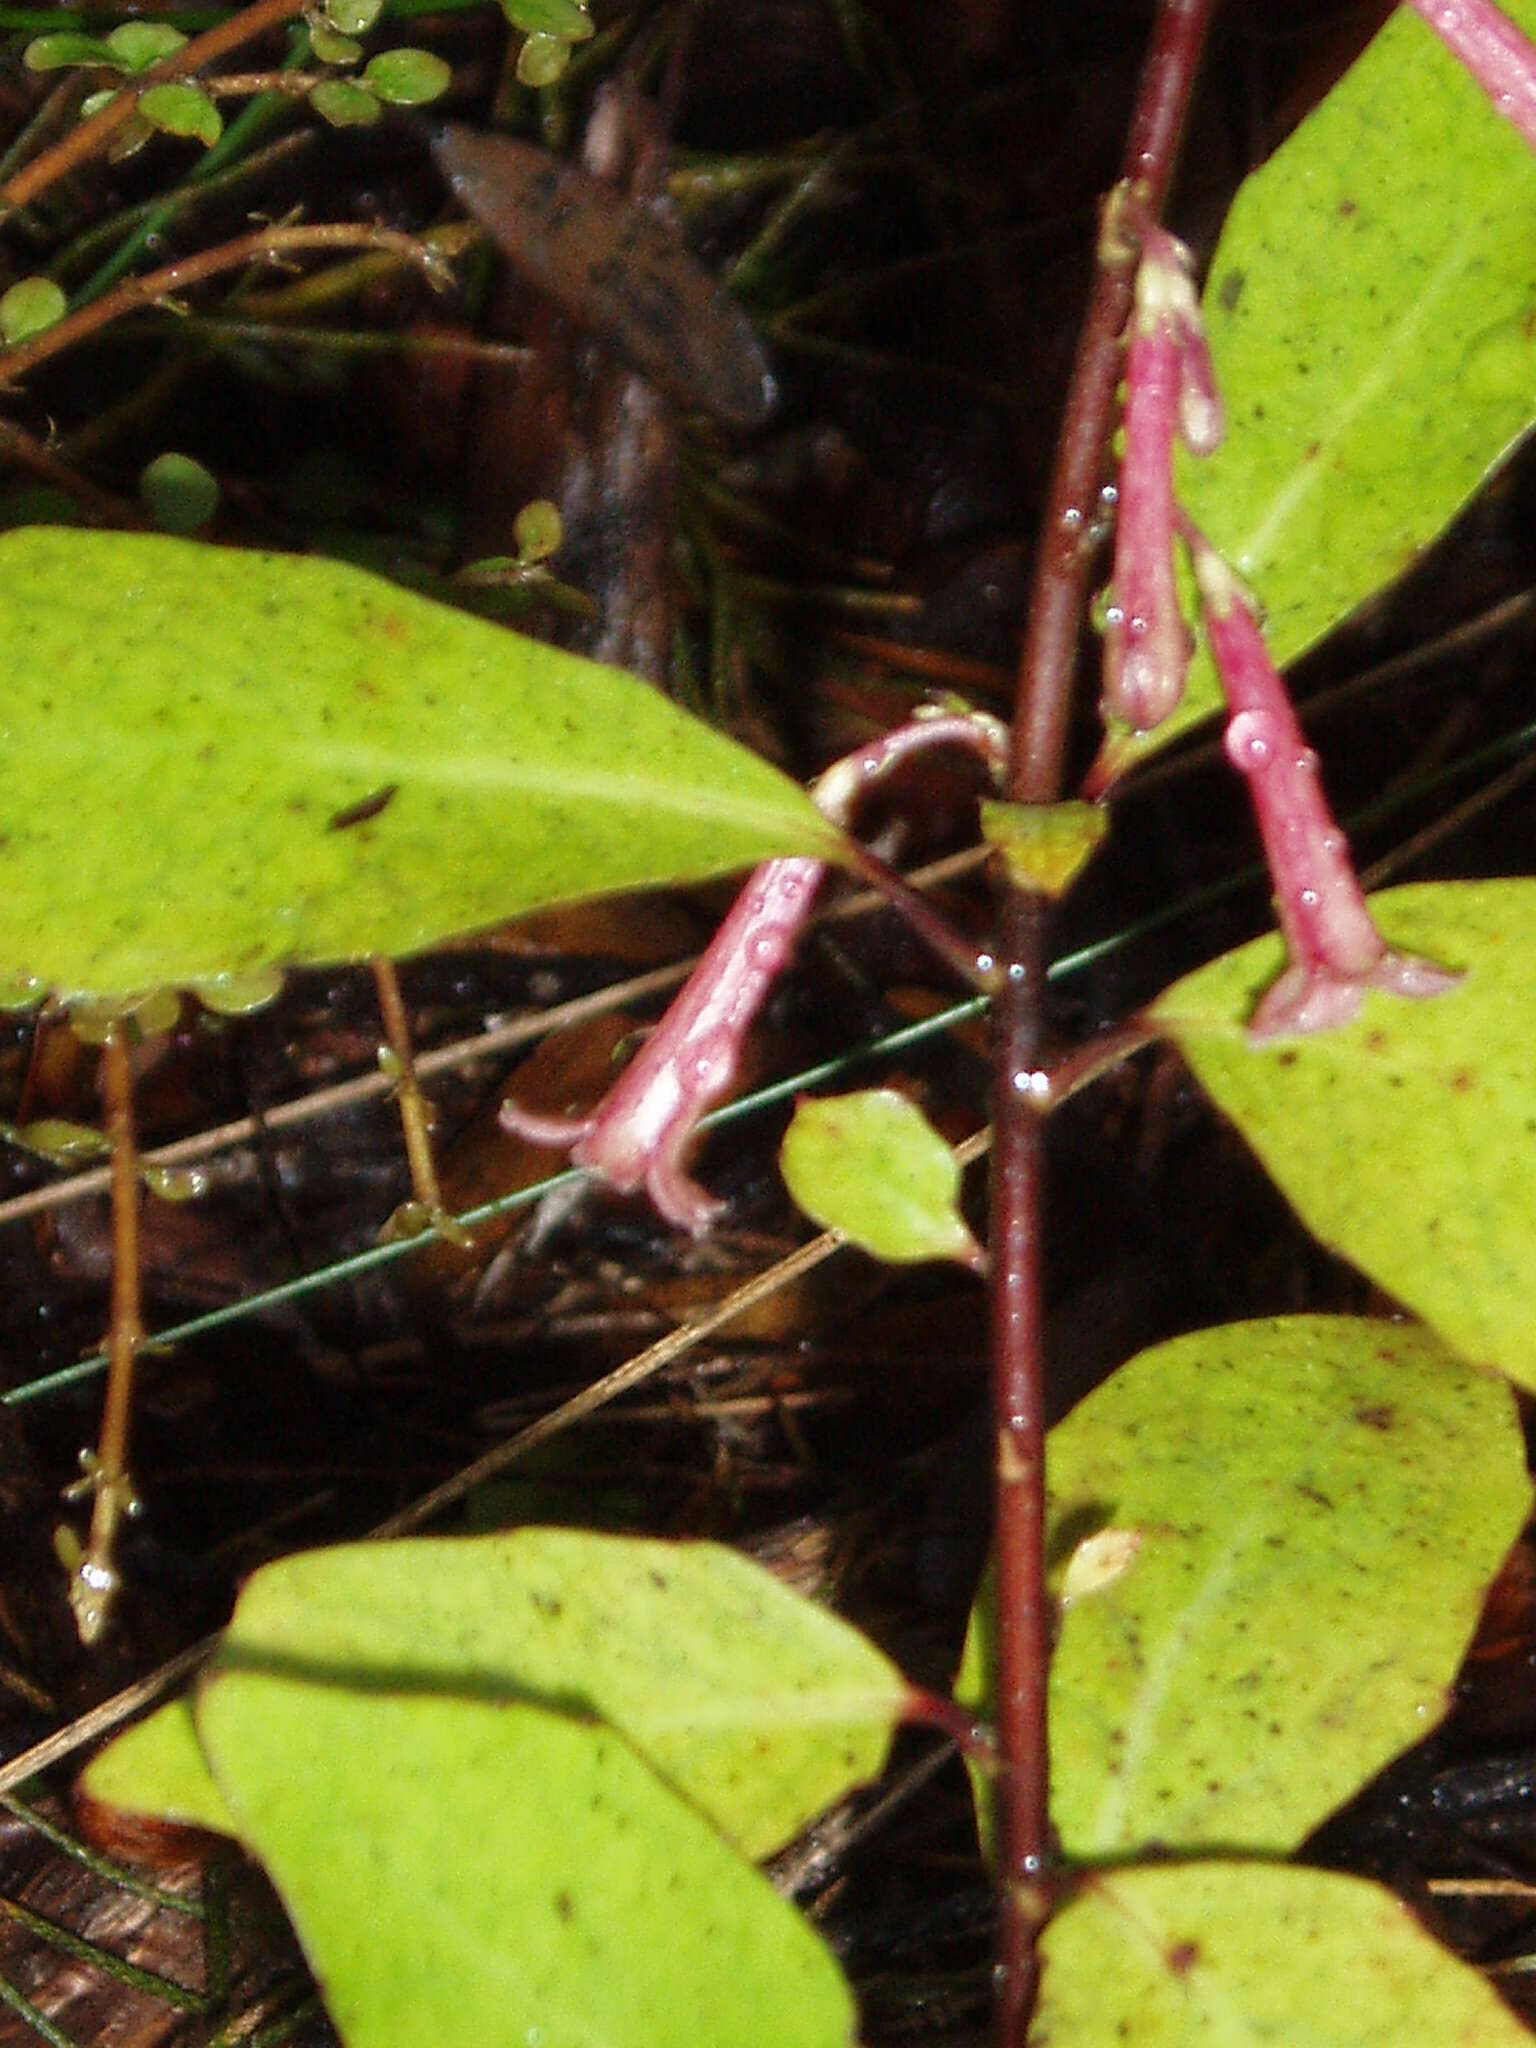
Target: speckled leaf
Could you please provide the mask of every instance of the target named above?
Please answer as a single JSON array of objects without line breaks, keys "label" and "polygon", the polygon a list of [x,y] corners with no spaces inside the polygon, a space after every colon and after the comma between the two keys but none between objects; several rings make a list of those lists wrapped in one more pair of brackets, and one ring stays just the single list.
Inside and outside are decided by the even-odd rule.
[{"label": "speckled leaf", "polygon": [[800,1208],[825,1228],[836,1229],[857,1246],[886,1261],[904,1263],[948,1258],[972,1267],[981,1263],[981,1251],[958,1209],[961,1173],[951,1148],[912,1102],[894,1090],[867,1090],[836,1097],[801,1099],[781,1146],[780,1165],[788,1190]]},{"label": "speckled leaf", "polygon": [[[1276,658],[1289,663],[1417,559],[1536,416],[1536,160],[1424,23],[1400,7],[1357,63],[1278,152],[1241,186],[1211,265],[1204,308],[1230,430],[1216,456],[1182,463],[1178,488],[1190,513],[1259,594]],[[1217,709],[1219,693],[1207,652],[1199,652],[1182,708],[1152,735],[1111,748],[1119,767],[1144,756]],[[1536,0],[1500,0],[1527,31],[1536,31]]]},{"label": "speckled leaf", "polygon": [[[1440,1717],[1488,1584],[1520,1529],[1532,1500],[1513,1397],[1503,1381],[1457,1359],[1426,1332],[1376,1321],[1298,1316],[1206,1330],[1140,1354],[1074,1410],[1049,1438],[1050,1550],[1060,1575],[1084,1540],[1107,1528],[1141,1537],[1124,1567],[1073,1601],[1063,1621],[1050,1686],[1054,1818],[1069,1856],[1124,1857],[1157,1847],[1284,1853]],[[958,1691],[967,1701],[985,1701],[991,1618],[985,1599],[974,1617]]]},{"label": "speckled leaf", "polygon": [[1536,1065],[1532,1058],[1531,992],[1536,983],[1536,881],[1513,880],[1404,887],[1371,898],[1379,926],[1395,945],[1467,972],[1456,989],[1422,1002],[1368,993],[1359,1019],[1340,1030],[1250,1046],[1242,1022],[1282,964],[1278,938],[1256,941],[1174,985],[1154,1004],[1149,1021],[1176,1042],[1202,1084],[1237,1126],[1310,1230],[1427,1321],[1459,1352],[1498,1366],[1527,1388],[1536,1388]]},{"label": "speckled leaf", "polygon": [[174,1699],[120,1735],[94,1757],[81,1775],[78,1789],[90,1802],[170,1823],[200,1827],[221,1834],[238,1835],[238,1826],[210,1773],[195,1730],[189,1697]]},{"label": "speckled leaf", "polygon": [[275,965],[405,954],[553,901],[728,871],[777,853],[836,854],[836,837],[793,783],[639,683],[331,561],[228,551],[162,536],[28,529],[0,537],[0,641],[6,649],[5,746],[0,751],[0,981],[33,975],[67,994],[113,995]]},{"label": "speckled leaf", "polygon": [[197,1703],[198,1730],[245,1839],[265,1864],[289,1912],[347,2048],[697,2048],[736,2048],[759,2037],[766,2013],[783,2048],[845,2048],[853,2034],[853,2003],[836,1964],[803,1919],[609,1728],[529,1704],[439,1692],[363,1692],[266,1673],[220,1669],[204,1684]]},{"label": "speckled leaf", "polygon": [[1301,1868],[1215,1862],[1109,1871],[1091,1876],[1044,1932],[1044,1989],[1029,2039],[1040,2048],[1219,2048],[1254,2048],[1260,2043],[1316,2048],[1530,2048],[1532,2037],[1478,1972],[1440,1948],[1399,1898],[1361,1879]]},{"label": "speckled leaf", "polygon": [[262,1569],[245,1587],[218,1655],[217,1668],[270,1664],[376,1687],[469,1688],[482,1700],[523,1698],[597,1717],[615,1728],[738,1847],[756,1858],[778,1849],[829,1803],[878,1772],[908,1689],[900,1673],[862,1635],[732,1551],[715,1545],[645,1541],[564,1529],[526,1529],[493,1537],[359,1545],[297,1555]]}]

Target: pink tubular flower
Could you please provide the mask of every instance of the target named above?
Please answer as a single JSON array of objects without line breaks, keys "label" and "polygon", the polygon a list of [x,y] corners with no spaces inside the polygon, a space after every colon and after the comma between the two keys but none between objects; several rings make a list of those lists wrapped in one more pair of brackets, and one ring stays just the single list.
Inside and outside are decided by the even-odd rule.
[{"label": "pink tubular flower", "polygon": [[1127,350],[1123,461],[1120,470],[1115,555],[1105,633],[1103,709],[1140,732],[1152,729],[1176,708],[1193,646],[1179,609],[1174,569],[1173,445],[1176,431],[1197,455],[1212,452],[1224,436],[1222,413],[1191,278],[1189,251],[1166,231],[1151,225],[1140,231],[1141,250]]},{"label": "pink tubular flower", "polygon": [[[676,999],[597,1109],[583,1119],[544,1118],[505,1100],[499,1113],[504,1128],[536,1144],[570,1147],[571,1162],[592,1172],[618,1193],[645,1189],[665,1219],[697,1235],[708,1229],[721,1205],[687,1175],[681,1162],[704,1114],[728,1092],[738,1071],[745,1036],[768,990],[789,959],[825,871],[825,862],[803,856],[767,861],[755,870]],[[985,713],[938,713],[909,723],[836,763],[819,780],[812,794],[826,816],[844,826],[860,791],[912,753],[934,744],[960,743],[980,752],[997,772],[1006,759],[1006,731]]]},{"label": "pink tubular flower", "polygon": [[1351,862],[1346,841],[1329,811],[1317,774],[1317,755],[1307,746],[1283,683],[1270,657],[1249,599],[1237,577],[1200,536],[1190,535],[1209,642],[1231,713],[1225,740],[1228,757],[1248,780],[1274,890],[1275,906],[1291,963],[1258,1003],[1248,1027],[1253,1040],[1321,1031],[1347,1022],[1356,1015],[1366,988],[1415,997],[1435,995],[1461,979],[1438,965],[1390,950],[1374,925]]},{"label": "pink tubular flower", "polygon": [[1515,125],[1530,148],[1536,149],[1536,48],[1511,18],[1489,0],[1409,0],[1415,10],[1471,75],[1499,114]]}]

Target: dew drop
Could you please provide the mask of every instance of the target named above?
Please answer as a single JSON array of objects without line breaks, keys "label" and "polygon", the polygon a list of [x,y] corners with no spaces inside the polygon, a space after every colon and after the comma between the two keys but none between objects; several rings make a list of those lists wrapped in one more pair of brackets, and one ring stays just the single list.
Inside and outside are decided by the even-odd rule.
[{"label": "dew drop", "polygon": [[1263,712],[1241,712],[1230,721],[1225,737],[1225,749],[1233,765],[1246,775],[1253,775],[1273,765],[1278,753],[1282,736],[1273,717]]},{"label": "dew drop", "polygon": [[1084,525],[1084,515],[1081,509],[1075,506],[1066,508],[1061,516],[1061,524],[1063,531],[1070,533],[1078,533]]}]

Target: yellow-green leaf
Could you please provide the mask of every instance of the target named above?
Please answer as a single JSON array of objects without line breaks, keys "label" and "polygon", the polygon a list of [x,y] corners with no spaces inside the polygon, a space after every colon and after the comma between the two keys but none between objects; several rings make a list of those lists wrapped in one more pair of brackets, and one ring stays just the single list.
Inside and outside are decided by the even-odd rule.
[{"label": "yellow-green leaf", "polygon": [[362,1687],[471,1692],[479,1699],[530,1699],[611,1724],[736,1845],[754,1857],[773,1853],[832,1801],[879,1771],[908,1690],[900,1673],[862,1635],[735,1553],[716,1545],[627,1539],[574,1530],[529,1528],[491,1537],[359,1545],[301,1554],[264,1568],[246,1585],[218,1654],[217,1669],[284,1669]]},{"label": "yellow-green leaf", "polygon": [[1401,1899],[1363,1880],[1305,1868],[1213,1862],[1107,1871],[1090,1876],[1045,1932],[1043,1994],[1028,2040],[1041,2048],[1259,2048],[1528,2048],[1532,2038],[1480,1973],[1440,1948]]},{"label": "yellow-green leaf", "polygon": [[1536,881],[1513,880],[1405,887],[1372,897],[1372,912],[1392,945],[1466,971],[1464,981],[1445,994],[1418,1002],[1368,993],[1359,1018],[1339,1030],[1252,1046],[1242,1028],[1255,999],[1281,969],[1281,942],[1272,936],[1241,948],[1172,986],[1153,1005],[1148,1021],[1175,1041],[1201,1083],[1236,1125],[1309,1229],[1436,1328],[1445,1341],[1469,1357],[1496,1364],[1525,1387],[1536,1388],[1536,1064],[1532,1057],[1532,992],[1536,945]]},{"label": "yellow-green leaf", "polygon": [[781,1146],[780,1165],[788,1189],[799,1206],[823,1227],[835,1229],[871,1255],[894,1263],[949,1259],[975,1268],[983,1254],[958,1209],[961,1169],[950,1147],[912,1102],[894,1090],[867,1090],[838,1097],[801,1099]]},{"label": "yellow-green leaf", "polygon": [[56,280],[43,276],[30,276],[19,280],[8,288],[0,298],[0,337],[7,346],[16,344],[56,323],[67,311],[67,298]]},{"label": "yellow-green leaf", "polygon": [[853,2002],[837,1966],[804,1919],[610,1728],[525,1702],[429,1691],[362,1691],[270,1672],[218,1669],[196,1702],[197,1728],[245,1842],[260,1856],[285,1902],[347,2048],[709,2048],[736,2048],[761,2037],[766,2015],[781,2048],[846,2048],[853,2032]]},{"label": "yellow-green leaf", "polygon": [[648,686],[331,561],[217,549],[167,537],[38,528],[0,538],[0,642],[7,652],[6,745],[0,752],[0,980],[43,979],[63,994],[106,996],[295,964],[409,953],[541,905],[611,890],[722,873],[783,852],[836,857],[840,839],[787,778],[672,706]]},{"label": "yellow-green leaf", "polygon": [[980,808],[981,833],[988,843],[1001,854],[1012,880],[1020,887],[1057,899],[1064,896],[1103,840],[1109,826],[1108,812],[1096,804],[1072,801],[1033,806],[983,798]]},{"label": "yellow-green leaf", "polygon": [[207,148],[219,139],[223,127],[222,118],[214,102],[196,86],[182,83],[154,86],[142,94],[137,105],[138,115],[152,127],[175,136],[198,140]]},{"label": "yellow-green leaf", "polygon": [[[1530,1512],[1531,1492],[1512,1394],[1502,1380],[1458,1359],[1426,1332],[1370,1320],[1305,1315],[1200,1331],[1138,1355],[1053,1429],[1048,1443],[1049,1545],[1058,1584],[1076,1582],[1051,1665],[1052,1815],[1069,1856],[1097,1860],[1163,1849],[1285,1853],[1441,1717],[1489,1582]],[[977,1604],[958,1692],[984,1707],[990,1687],[991,1600]],[[1083,1544],[1113,1530],[1116,1570],[1073,1573]]]},{"label": "yellow-green leaf", "polygon": [[201,1827],[216,1833],[238,1836],[238,1826],[209,1770],[194,1725],[190,1698],[180,1697],[166,1704],[119,1736],[93,1758],[81,1775],[80,1790],[90,1799],[108,1807],[170,1823]]}]

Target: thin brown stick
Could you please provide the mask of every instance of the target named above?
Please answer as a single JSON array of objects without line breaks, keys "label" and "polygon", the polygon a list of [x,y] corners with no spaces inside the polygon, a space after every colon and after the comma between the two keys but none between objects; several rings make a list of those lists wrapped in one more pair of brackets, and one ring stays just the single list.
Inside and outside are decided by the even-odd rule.
[{"label": "thin brown stick", "polygon": [[129,312],[164,300],[174,293],[207,278],[248,263],[273,261],[303,251],[360,247],[391,252],[419,267],[435,290],[450,276],[442,256],[417,239],[400,231],[366,223],[337,222],[307,226],[273,227],[255,231],[213,248],[177,260],[143,276],[128,279],[108,293],[0,355],[0,384],[9,382]]},{"label": "thin brown stick", "polygon": [[115,1542],[121,1521],[135,1506],[128,1457],[134,1372],[143,1333],[140,1291],[138,1163],[133,1119],[132,1082],[127,1026],[120,1022],[108,1028],[103,1053],[108,1135],[111,1147],[112,1237],[113,1262],[107,1384],[98,1450],[90,1479],[94,1502],[86,1550],[71,1582],[70,1598],[81,1640],[88,1645],[100,1639],[119,1583]]},{"label": "thin brown stick", "polygon": [[[1037,1080],[1043,1039],[1048,903],[1005,884],[999,919],[1006,978],[994,1011],[994,1121],[997,1135],[992,1187],[992,1394],[995,1436],[999,1858],[1003,1891],[998,1988],[998,2035],[1003,2048],[1022,2048],[1039,1983],[1036,1938],[1050,1905],[1047,1691],[1050,1621],[1044,1581],[1045,1358],[1042,1253],[1045,1159]],[[1102,251],[1078,348],[1037,553],[1029,617],[1021,652],[1010,791],[1016,802],[1051,803],[1060,792],[1075,662],[1090,563],[1087,537],[1104,469],[1119,361],[1119,337],[1130,308],[1131,272],[1126,258],[1113,245]],[[1122,179],[1153,216],[1164,202],[1213,0],[1161,0],[1127,139]]]},{"label": "thin brown stick", "polygon": [[11,461],[40,480],[72,497],[87,515],[102,524],[116,528],[137,528],[148,524],[142,507],[103,489],[76,471],[45,445],[13,423],[0,418],[0,463]]},{"label": "thin brown stick", "polygon": [[188,76],[263,33],[301,14],[309,0],[256,0],[254,4],[193,39],[121,90],[106,106],[14,174],[0,190],[0,202],[7,210],[26,205],[63,177],[87,161],[134,115],[139,96],[154,85]]},{"label": "thin brown stick", "polygon": [[219,1637],[215,1633],[198,1640],[138,1680],[0,1765],[0,1793],[12,1792],[39,1773],[69,1758],[128,1721],[192,1673],[216,1646]]},{"label": "thin brown stick", "polygon": [[386,1074],[396,1096],[414,1197],[431,1223],[440,1226],[448,1221],[431,1141],[431,1115],[419,1081],[408,1019],[394,963],[383,956],[374,958],[371,965],[393,1071]]}]

